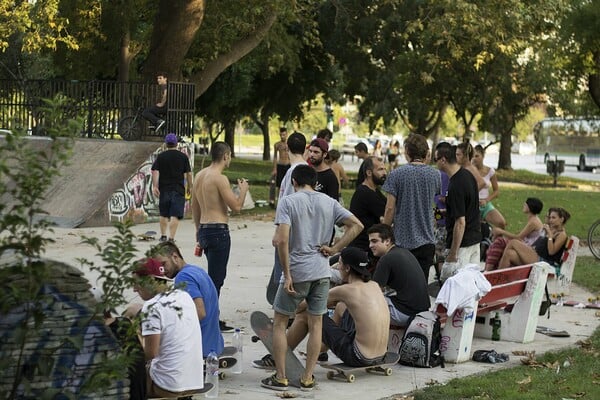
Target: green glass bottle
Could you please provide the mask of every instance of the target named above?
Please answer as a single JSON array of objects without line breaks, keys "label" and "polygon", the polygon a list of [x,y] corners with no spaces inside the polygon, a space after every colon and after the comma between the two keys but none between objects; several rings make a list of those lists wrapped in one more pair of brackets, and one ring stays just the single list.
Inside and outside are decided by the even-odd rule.
[{"label": "green glass bottle", "polygon": [[490,338],[494,341],[499,341],[500,339],[501,322],[498,311],[497,313],[496,311],[492,324],[492,338]]}]

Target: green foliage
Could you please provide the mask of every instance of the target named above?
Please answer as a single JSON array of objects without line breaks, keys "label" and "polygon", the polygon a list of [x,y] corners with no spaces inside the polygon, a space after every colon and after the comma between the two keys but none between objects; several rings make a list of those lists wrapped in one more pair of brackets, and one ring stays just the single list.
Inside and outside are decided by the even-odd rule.
[{"label": "green foliage", "polygon": [[[68,267],[42,258],[46,248],[52,241],[46,234],[52,231],[52,224],[45,218],[44,203],[46,193],[62,166],[68,163],[75,137],[81,129],[82,121],[67,119],[61,111],[66,99],[59,97],[52,100],[45,100],[43,110],[43,128],[47,137],[30,140],[24,128],[16,128],[0,141],[0,232],[0,258],[4,265],[0,266],[0,315],[3,321],[11,321],[12,333],[2,338],[2,349],[0,360],[0,382],[11,382],[11,387],[2,386],[2,398],[34,398],[53,399],[58,394],[73,399],[86,394],[100,394],[117,380],[122,380],[128,369],[121,367],[131,363],[132,355],[113,353],[96,369],[85,374],[80,393],[71,393],[61,388],[39,387],[39,382],[60,375],[68,382],[78,380],[70,365],[63,365],[63,361],[83,348],[87,327],[99,323],[93,313],[77,322],[70,332],[72,336],[56,337],[46,323],[56,316],[58,302],[53,289],[48,284]],[[134,250],[132,244],[133,236],[126,226],[120,226],[120,235],[110,239],[108,245],[100,251],[101,259],[109,265],[97,269],[105,280],[108,307],[123,304],[122,292],[127,280],[113,272],[130,262]],[[35,350],[30,346],[36,342]],[[9,345],[13,351],[7,353]],[[104,311],[105,305],[97,311]],[[9,325],[3,324],[3,330]]]}]

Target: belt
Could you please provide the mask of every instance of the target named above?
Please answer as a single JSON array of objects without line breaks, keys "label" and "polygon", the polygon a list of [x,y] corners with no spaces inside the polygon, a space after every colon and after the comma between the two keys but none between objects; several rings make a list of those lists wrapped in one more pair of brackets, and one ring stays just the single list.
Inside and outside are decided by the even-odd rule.
[{"label": "belt", "polygon": [[200,224],[199,227],[200,229],[205,228],[227,229],[228,229],[228,224],[222,223],[207,223],[205,224]]}]

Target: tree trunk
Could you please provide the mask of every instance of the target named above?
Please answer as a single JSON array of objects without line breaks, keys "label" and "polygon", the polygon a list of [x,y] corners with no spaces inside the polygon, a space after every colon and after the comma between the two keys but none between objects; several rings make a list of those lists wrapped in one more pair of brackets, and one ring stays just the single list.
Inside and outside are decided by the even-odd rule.
[{"label": "tree trunk", "polygon": [[269,125],[269,115],[263,109],[263,113],[261,116],[262,121],[261,122],[261,128],[263,135],[263,155],[262,159],[265,161],[271,160],[270,155],[270,148]]},{"label": "tree trunk", "polygon": [[225,129],[225,135],[224,140],[231,148],[231,153],[232,157],[235,157],[234,144],[235,146],[235,131],[236,121],[237,120],[234,119],[227,121],[224,123]]},{"label": "tree trunk", "polygon": [[169,78],[175,81],[181,79],[181,66],[188,51],[202,22],[205,10],[205,0],[160,0],[158,11],[155,18],[149,52],[143,71],[144,77],[148,80],[153,80],[158,72],[165,72]]},{"label": "tree trunk", "polygon": [[501,136],[498,163],[497,170],[505,169],[509,170],[512,169],[511,162],[512,132],[512,128],[508,130],[501,132],[500,135]]},{"label": "tree trunk", "polygon": [[600,108],[600,51],[598,51],[593,53],[593,59],[596,72],[589,75],[588,82],[588,86],[590,95],[595,104]]}]

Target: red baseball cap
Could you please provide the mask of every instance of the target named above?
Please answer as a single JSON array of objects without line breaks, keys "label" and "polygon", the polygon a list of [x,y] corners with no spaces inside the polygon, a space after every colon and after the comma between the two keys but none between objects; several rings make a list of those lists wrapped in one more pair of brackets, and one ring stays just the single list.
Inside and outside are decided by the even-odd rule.
[{"label": "red baseball cap", "polygon": [[138,261],[137,265],[138,267],[133,273],[141,277],[150,276],[154,278],[166,280],[171,281],[172,279],[168,278],[165,274],[165,269],[163,264],[159,260],[152,258],[146,258]]}]

